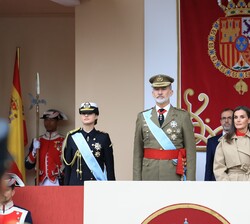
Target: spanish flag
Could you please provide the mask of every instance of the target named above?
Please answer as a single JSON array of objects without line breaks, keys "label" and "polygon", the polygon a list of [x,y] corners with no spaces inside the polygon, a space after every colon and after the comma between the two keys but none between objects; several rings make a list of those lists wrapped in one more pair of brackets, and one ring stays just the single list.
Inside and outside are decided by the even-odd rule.
[{"label": "spanish flag", "polygon": [[13,82],[11,99],[9,117],[10,127],[8,139],[8,149],[13,159],[13,163],[11,164],[11,168],[9,172],[15,173],[18,176],[24,181],[25,176],[24,157],[24,151],[28,141],[27,136],[26,125],[24,117],[24,113],[21,92],[20,77],[19,70],[20,52],[20,48],[17,48],[16,53],[14,69]]}]

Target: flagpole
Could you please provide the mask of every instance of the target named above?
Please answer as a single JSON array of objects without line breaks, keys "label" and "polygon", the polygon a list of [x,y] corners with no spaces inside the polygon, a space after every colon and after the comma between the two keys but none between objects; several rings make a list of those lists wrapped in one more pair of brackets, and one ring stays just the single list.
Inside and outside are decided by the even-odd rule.
[{"label": "flagpole", "polygon": [[[36,80],[36,139],[39,140],[39,118],[40,120],[39,111],[39,100],[40,90],[40,86],[39,73],[37,73]],[[39,158],[40,150],[38,150],[36,157],[36,185],[39,186]]]},{"label": "flagpole", "polygon": [[[20,80],[20,73],[19,75],[20,69],[20,47],[16,47],[16,51],[17,63],[19,78]],[[24,171],[20,170],[22,177],[23,182],[25,183],[26,181],[26,177]],[[17,169],[20,169],[19,166],[20,165],[17,165]],[[25,144],[22,145],[24,146],[23,150],[25,150]],[[23,142],[24,140],[24,135],[23,137]],[[21,93],[20,91],[20,95],[21,97]],[[23,110],[23,108],[21,109]],[[23,113],[23,111],[21,112]]]},{"label": "flagpole", "polygon": [[[18,70],[20,73],[20,47],[16,47],[16,51],[17,63]],[[24,174],[22,172],[23,177],[23,181],[25,182],[25,178],[26,178]],[[20,80],[20,76],[19,74],[19,78]],[[23,108],[22,109],[23,111]]]},{"label": "flagpole", "polygon": [[19,70],[20,62],[20,47],[17,47],[16,49],[17,55],[17,60],[18,68]]}]

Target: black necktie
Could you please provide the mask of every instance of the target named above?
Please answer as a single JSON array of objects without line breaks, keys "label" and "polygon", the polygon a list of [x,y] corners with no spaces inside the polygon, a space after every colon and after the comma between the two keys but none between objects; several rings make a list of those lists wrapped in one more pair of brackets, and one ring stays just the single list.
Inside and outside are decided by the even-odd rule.
[{"label": "black necktie", "polygon": [[162,125],[164,121],[164,114],[166,111],[166,110],[162,108],[158,110],[159,116],[158,118],[160,126],[162,126]]}]

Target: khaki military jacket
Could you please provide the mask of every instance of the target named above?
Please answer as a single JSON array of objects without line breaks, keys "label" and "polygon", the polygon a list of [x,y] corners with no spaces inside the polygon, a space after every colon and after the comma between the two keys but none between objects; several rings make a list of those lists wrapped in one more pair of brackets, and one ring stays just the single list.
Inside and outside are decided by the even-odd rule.
[{"label": "khaki military jacket", "polygon": [[249,130],[245,136],[233,136],[232,139],[233,139],[231,144],[227,143],[225,138],[223,136],[218,140],[220,141],[216,149],[214,160],[214,164],[213,168],[215,177],[217,181],[250,181],[250,174],[249,176],[250,170],[250,134]]},{"label": "khaki military jacket", "polygon": [[[160,149],[162,147],[160,145],[151,132],[145,120],[142,111],[137,117],[135,134],[134,141],[133,171],[133,180],[181,180],[181,176],[176,173],[176,167],[172,160],[160,160],[150,159],[144,158],[144,148]],[[193,125],[190,119],[189,113],[181,109],[173,108],[175,107],[170,106],[170,109],[167,115],[161,128],[172,142],[175,145],[176,149],[182,148],[186,148],[187,162],[187,180],[195,180],[196,166],[196,147],[193,129]],[[156,107],[153,107],[151,114],[151,119],[156,125],[160,127],[159,125],[158,116],[156,111]]]}]

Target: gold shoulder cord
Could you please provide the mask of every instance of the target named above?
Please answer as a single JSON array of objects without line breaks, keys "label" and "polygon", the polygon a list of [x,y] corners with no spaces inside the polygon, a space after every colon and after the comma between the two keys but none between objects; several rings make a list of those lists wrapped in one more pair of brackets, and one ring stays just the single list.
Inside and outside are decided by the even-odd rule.
[{"label": "gold shoulder cord", "polygon": [[81,157],[81,155],[78,149],[75,153],[75,154],[71,162],[68,163],[65,158],[64,156],[64,152],[62,156],[63,158],[63,160],[67,166],[72,166],[74,164],[77,157]]},{"label": "gold shoulder cord", "polygon": [[64,151],[65,149],[68,136],[69,133],[68,133],[63,143],[62,152],[62,158],[64,162],[67,166],[72,166],[75,162],[77,158],[77,166],[76,173],[77,171],[77,176],[80,175],[80,180],[82,180],[82,174],[81,159],[82,156],[79,150],[79,149],[75,152],[74,156],[71,162],[68,163],[65,158],[64,153]]},{"label": "gold shoulder cord", "polygon": [[70,133],[71,134],[77,130],[76,128],[75,130],[69,131],[66,136],[63,142],[62,149],[62,159],[65,163],[65,164],[69,166],[69,165],[73,165],[76,158],[76,155],[77,151],[74,156],[74,157],[70,163],[67,162],[64,156],[64,152],[66,147],[67,140]]},{"label": "gold shoulder cord", "polygon": [[65,149],[68,136],[70,133],[71,132],[68,132],[63,142],[62,149],[62,156],[61,154],[62,159],[65,163],[67,166],[68,164],[68,166],[73,164],[73,160],[75,160],[75,155],[73,159],[70,163],[67,162],[64,156]]},{"label": "gold shoulder cord", "polygon": [[77,176],[79,175],[80,180],[82,180],[82,169],[81,158],[82,156],[79,150],[78,149],[75,153],[73,158],[71,162],[69,164],[66,160],[64,156],[64,152],[63,155],[63,160],[67,166],[72,166],[75,162],[77,159],[77,166],[76,173],[77,171]]}]

